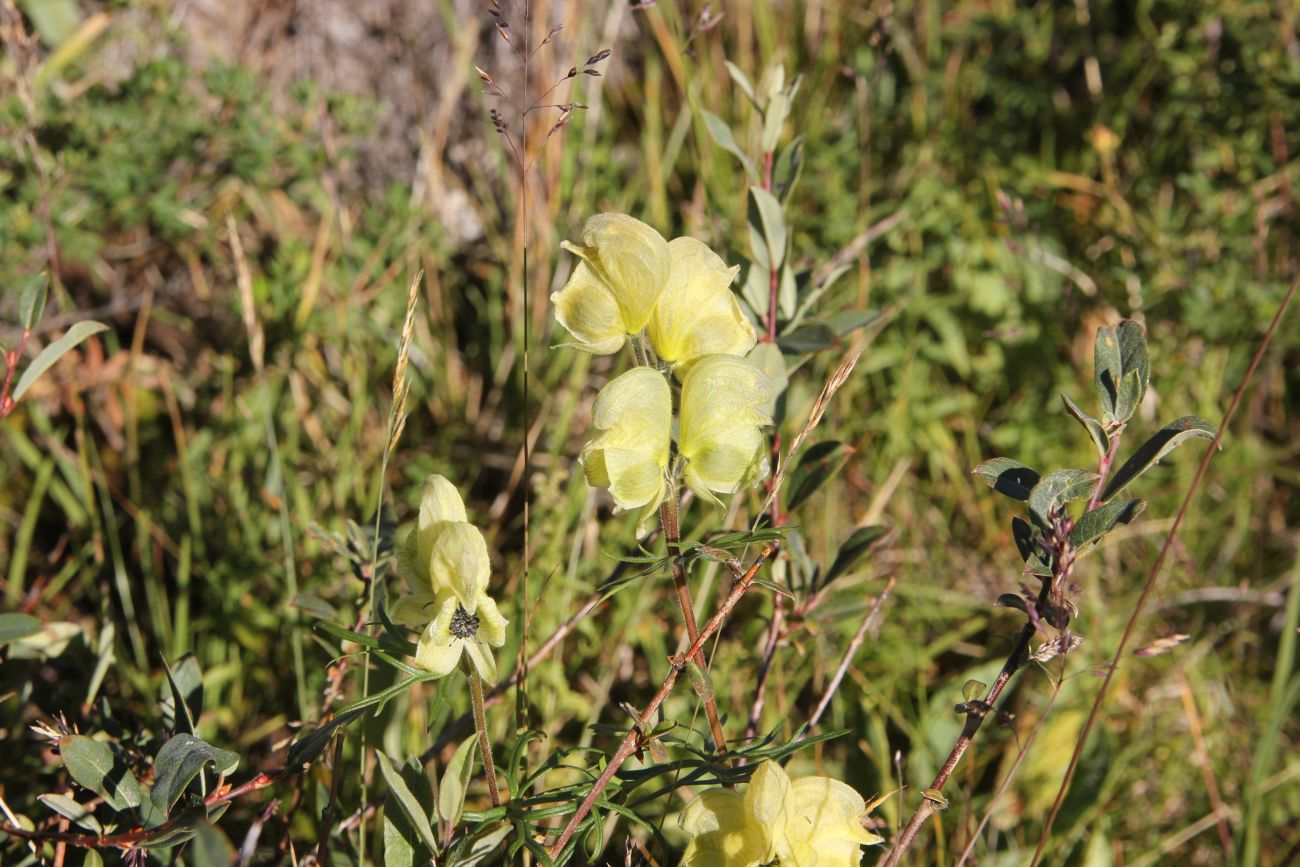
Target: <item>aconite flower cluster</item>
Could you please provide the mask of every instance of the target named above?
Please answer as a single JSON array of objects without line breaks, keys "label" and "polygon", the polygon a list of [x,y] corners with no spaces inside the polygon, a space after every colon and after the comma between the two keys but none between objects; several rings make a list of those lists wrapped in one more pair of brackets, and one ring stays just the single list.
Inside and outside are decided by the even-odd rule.
[{"label": "aconite flower cluster", "polygon": [[465,506],[455,487],[442,475],[431,475],[424,481],[418,520],[399,552],[399,571],[412,592],[395,603],[391,615],[395,621],[421,630],[415,659],[418,666],[438,676],[449,674],[464,657],[478,676],[491,683],[496,677],[496,662],[492,649],[504,645],[507,621],[487,592],[491,564],[482,531],[468,522]]},{"label": "aconite flower cluster", "polygon": [[744,793],[720,788],[703,791],[686,805],[680,824],[691,837],[681,862],[684,867],[755,867],[777,863],[783,867],[857,867],[861,861],[861,846],[883,842],[882,838],[864,828],[861,821],[869,810],[863,798],[849,785],[830,777],[810,776],[791,780],[777,763],[765,760],[754,772]]},{"label": "aconite flower cluster", "polygon": [[[764,477],[768,469],[763,425],[771,424],[763,409],[773,396],[771,382],[745,356],[756,344],[755,330],[743,314],[730,286],[739,268],[729,266],[702,242],[688,236],[666,241],[654,228],[624,214],[600,214],[589,219],[582,229],[582,244],[563,244],[580,259],[568,283],[552,296],[558,321],[575,337],[572,347],[599,354],[615,354],[632,338],[639,366],[610,381],[598,395],[594,409],[595,436],[584,448],[581,461],[590,484],[608,488],[618,508],[638,511],[641,532],[679,477],[698,497],[715,503]],[[675,431],[673,380],[680,381],[679,409]]]}]

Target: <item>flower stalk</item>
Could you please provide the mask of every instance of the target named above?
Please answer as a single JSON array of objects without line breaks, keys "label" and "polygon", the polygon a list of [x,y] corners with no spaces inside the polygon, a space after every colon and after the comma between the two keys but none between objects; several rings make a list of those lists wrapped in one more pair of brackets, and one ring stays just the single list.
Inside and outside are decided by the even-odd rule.
[{"label": "flower stalk", "polygon": [[[684,567],[680,557],[680,526],[679,515],[680,487],[677,480],[679,475],[673,472],[669,495],[660,506],[660,513],[667,549],[672,561],[672,575],[678,601],[691,645],[698,644],[699,633]],[[709,692],[704,698],[705,711],[718,755],[726,754],[728,748],[713,694]],[[702,650],[696,650],[691,659],[701,670],[705,670],[705,662]]]},{"label": "flower stalk", "polygon": [[498,788],[491,744],[486,724],[483,681],[471,667],[469,674],[469,680],[473,720],[484,765],[484,769],[491,805],[496,808],[502,803]]}]

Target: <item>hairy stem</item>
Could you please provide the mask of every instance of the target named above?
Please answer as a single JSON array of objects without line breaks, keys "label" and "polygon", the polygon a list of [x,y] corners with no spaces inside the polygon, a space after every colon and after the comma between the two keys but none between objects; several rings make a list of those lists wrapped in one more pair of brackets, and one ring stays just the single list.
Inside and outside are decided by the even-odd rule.
[{"label": "hairy stem", "polygon": [[471,695],[471,701],[474,723],[483,760],[490,800],[493,807],[500,806],[501,801],[497,783],[491,744],[488,734],[485,715],[483,682],[476,671],[470,671],[469,679]]}]

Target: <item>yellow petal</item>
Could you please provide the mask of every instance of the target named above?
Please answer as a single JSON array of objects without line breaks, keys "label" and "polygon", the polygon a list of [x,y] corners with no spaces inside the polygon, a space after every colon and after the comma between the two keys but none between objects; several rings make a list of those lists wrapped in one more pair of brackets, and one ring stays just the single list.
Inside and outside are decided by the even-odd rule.
[{"label": "yellow petal", "polygon": [[479,618],[478,638],[490,646],[495,647],[500,647],[504,645],[506,636],[506,627],[509,621],[501,614],[496,603],[490,596],[484,595],[479,600],[477,610],[473,613]]},{"label": "yellow petal", "polygon": [[489,684],[494,683],[497,677],[497,666],[495,656],[484,642],[476,639],[463,640],[463,651],[480,677]]},{"label": "yellow petal", "polygon": [[582,245],[562,245],[582,259],[568,283],[551,297],[558,321],[575,336],[579,348],[599,354],[609,354],[621,348],[626,335],[639,332],[647,323],[667,280],[669,261],[667,242],[650,226],[625,214],[599,214],[589,219],[582,229]]},{"label": "yellow petal", "polygon": [[791,785],[789,778],[779,764],[770,760],[764,760],[751,776],[744,798],[747,813],[757,822],[769,829],[776,829],[784,826],[788,816],[788,802],[790,797]]},{"label": "yellow petal", "polygon": [[619,509],[649,508],[658,505],[665,492],[664,472],[668,461],[671,430],[671,393],[664,377],[657,371],[647,368],[636,368],[616,378],[602,389],[595,402],[593,422],[599,433],[583,450],[582,461],[589,484],[608,488]]},{"label": "yellow petal", "polygon": [[440,522],[433,525],[430,534],[431,554],[428,562],[431,583],[434,593],[451,592],[465,609],[472,612],[477,607],[479,599],[486,590],[490,573],[490,563],[485,540],[481,532],[471,524],[460,522]]},{"label": "yellow petal", "polygon": [[666,287],[655,308],[648,325],[648,334],[658,356],[672,365],[679,377],[683,377],[699,357],[711,354],[745,355],[756,343],[756,333],[741,311],[735,295],[729,287],[739,268],[730,268],[706,245],[694,238],[682,237],[669,242],[670,269]]},{"label": "yellow petal", "polygon": [[681,826],[691,836],[681,862],[682,866],[693,865],[697,867],[753,867],[764,862],[768,854],[768,841],[765,829],[747,815],[744,798],[736,792],[723,789],[712,789],[701,793],[688,803],[681,817]]},{"label": "yellow petal", "polygon": [[684,379],[680,418],[680,453],[686,461],[684,480],[700,497],[717,502],[714,493],[732,494],[766,474],[766,439],[759,429],[770,422],[759,409],[771,396],[771,383],[767,376],[746,359],[727,355],[708,355],[696,362]]},{"label": "yellow petal", "polygon": [[599,355],[613,354],[623,346],[628,333],[622,313],[610,288],[585,261],[581,261],[576,267],[570,279],[562,289],[551,295],[551,301],[555,305],[557,321],[576,338],[576,343],[566,345]]},{"label": "yellow petal", "polygon": [[451,672],[457,664],[463,651],[464,642],[451,634],[449,626],[459,602],[452,596],[444,597],[439,607],[437,615],[425,628],[418,642],[415,659],[416,665],[438,676],[443,676]]},{"label": "yellow petal", "polygon": [[439,599],[432,593],[416,593],[401,598],[394,604],[388,613],[392,620],[403,625],[415,627],[424,627],[437,616]]},{"label": "yellow petal", "polygon": [[804,777],[793,782],[791,789],[791,825],[796,826],[801,823],[809,829],[809,839],[815,841],[849,841],[860,845],[879,842],[880,838],[865,829],[860,822],[866,811],[866,803],[857,791],[844,782],[829,777]]},{"label": "yellow petal", "polygon": [[441,475],[431,474],[424,481],[421,493],[420,509],[417,527],[428,527],[437,522],[445,521],[460,522],[467,522],[468,518],[463,500],[457,490],[448,479]]}]

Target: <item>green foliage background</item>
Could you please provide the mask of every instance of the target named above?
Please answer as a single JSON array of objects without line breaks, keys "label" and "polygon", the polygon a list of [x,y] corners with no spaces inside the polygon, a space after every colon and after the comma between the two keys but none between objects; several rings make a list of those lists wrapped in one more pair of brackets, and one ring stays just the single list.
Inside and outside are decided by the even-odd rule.
[{"label": "green foliage background", "polygon": [[[701,109],[726,118],[752,155],[760,130],[723,60],[758,78],[769,61],[805,78],[785,132],[804,137],[806,164],[790,205],[795,260],[816,269],[850,250],[825,310],[881,309],[882,322],[801,369],[787,401],[787,440],[844,350],[867,349],[817,434],[854,447],[848,466],[802,510],[801,528],[812,557],[826,563],[856,525],[884,522],[894,535],[782,649],[765,727],[792,735],[887,576],[899,584],[832,708],[830,725],[852,731],[800,758],[873,793],[906,783],[922,788],[957,734],[962,683],[991,679],[1019,623],[991,600],[1018,587],[1010,507],[969,474],[977,462],[1002,453],[1041,467],[1088,465],[1092,445],[1060,408],[1061,391],[1091,410],[1091,344],[1097,325],[1139,318],[1151,344],[1153,396],[1136,421],[1136,440],[1176,415],[1219,418],[1295,268],[1300,13],[1286,4],[1185,2],[734,3],[709,27],[698,4],[536,4],[566,30],[533,66],[533,84],[548,83],[603,46],[615,49],[602,78],[580,77],[570,96],[590,106],[544,148],[525,206],[471,70],[447,60],[419,116],[403,164],[367,171],[392,95],[331,93],[304,79],[278,93],[251,69],[196,55],[192,34],[172,29],[164,3],[68,4],[77,23],[102,12],[112,23],[91,45],[37,79],[30,104],[15,87],[0,97],[0,314],[12,323],[13,286],[58,258],[47,331],[90,316],[112,329],[53,372],[0,427],[0,545],[6,609],[73,626],[61,654],[7,659],[0,674],[0,764],[10,805],[60,787],[58,761],[33,747],[28,725],[62,711],[85,730],[157,726],[161,662],[193,651],[205,674],[201,736],[242,756],[241,771],[278,767],[299,720],[314,720],[338,644],[310,630],[315,617],[350,622],[364,588],[341,533],[372,523],[406,282],[425,269],[413,354],[412,414],[386,480],[397,520],[408,520],[424,474],[440,471],[458,482],[493,549],[497,593],[516,628],[501,660],[546,638],[611,570],[631,528],[588,488],[575,461],[611,361],[546,349],[558,339],[544,299],[568,272],[558,244],[596,210],[630,211],[670,235],[694,233],[739,262],[746,253],[744,172],[697,123]],[[1166,655],[1127,660],[1054,837],[1058,863],[1288,864],[1300,850],[1300,715],[1295,714],[1300,333],[1293,314],[1256,378],[1142,626],[1141,644],[1177,632],[1191,637]],[[1020,864],[1035,842],[1090,696],[1196,464],[1190,448],[1145,477],[1148,512],[1081,567],[1083,647],[1026,763],[994,813],[981,864]],[[643,704],[677,645],[666,584],[644,580],[613,597],[531,675],[517,708],[556,741],[613,747],[591,724],[625,725],[618,701]],[[987,731],[947,794],[953,806],[918,844],[913,863],[950,863],[978,819],[1050,694],[1048,679],[1031,668],[1013,690],[1014,723]],[[750,599],[716,651],[714,689],[735,724],[745,717],[770,601]],[[462,45],[508,87],[520,78],[485,20],[446,1],[432,43]],[[428,692],[415,692],[367,723],[370,742],[399,757],[427,748]],[[242,229],[267,366],[258,376],[241,314],[226,219]],[[288,833],[314,843],[329,779],[313,771]],[[203,837],[214,853],[238,844],[263,805],[254,796]],[[34,15],[37,70],[69,35]],[[483,233],[451,226],[441,197],[458,193]],[[907,815],[897,796],[878,811],[890,828]],[[22,77],[22,55],[0,58],[6,82]],[[696,702],[679,695],[669,716],[689,722]],[[695,504],[689,513],[704,531],[723,520]],[[298,635],[304,656],[301,700],[291,647]],[[1234,838],[1229,856],[1215,831],[1217,809]],[[889,227],[865,246],[853,240],[884,219]],[[531,540],[531,569],[522,571],[523,530]],[[514,732],[508,702],[493,725]],[[351,777],[341,802],[360,803]],[[555,119],[533,114],[535,136]],[[705,572],[702,595],[723,580]]]}]

